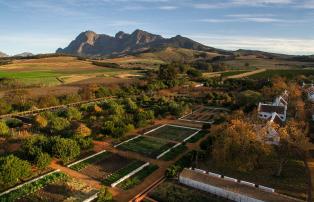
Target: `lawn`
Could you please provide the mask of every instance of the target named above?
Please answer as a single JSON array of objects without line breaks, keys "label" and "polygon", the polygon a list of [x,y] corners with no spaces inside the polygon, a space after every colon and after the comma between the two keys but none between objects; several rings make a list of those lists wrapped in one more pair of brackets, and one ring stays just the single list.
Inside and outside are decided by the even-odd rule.
[{"label": "lawn", "polygon": [[249,72],[251,71],[245,70],[240,70],[238,71],[231,71],[223,72],[222,71],[221,76],[226,77],[232,76],[245,73]]},{"label": "lawn", "polygon": [[147,137],[143,137],[143,136],[118,146],[118,149],[136,152],[141,154],[152,158],[156,158],[158,155],[175,145],[174,143],[171,143],[164,140]]},{"label": "lawn", "polygon": [[164,139],[181,142],[182,141],[193,134],[198,131],[198,129],[186,128],[185,128],[178,126],[166,125],[156,130],[146,134],[147,135]]},{"label": "lawn", "polygon": [[173,181],[167,180],[169,181],[166,181],[161,184],[151,192],[149,194],[150,197],[160,202],[166,202],[170,201],[175,202],[210,202],[230,202],[230,201],[226,199],[220,198],[216,196],[199,190],[188,187],[182,185],[177,183],[177,181]]},{"label": "lawn", "polygon": [[283,170],[282,177],[278,177],[274,176],[274,172],[277,170],[278,162],[273,159],[269,159],[261,161],[261,168],[253,170],[254,171],[244,172],[238,171],[231,167],[221,168],[217,168],[213,162],[209,161],[202,161],[199,165],[201,169],[217,173],[242,180],[248,181],[254,183],[273,188],[277,191],[276,192],[305,200],[307,187],[307,179],[304,166],[302,162],[293,160],[289,161],[287,165],[285,165]]},{"label": "lawn", "polygon": [[140,171],[134,175],[118,184],[117,186],[122,189],[125,190],[131,189],[137,185],[141,184],[144,180],[144,179],[154,172],[154,171],[158,169],[158,166],[154,165],[150,165],[144,168]]}]

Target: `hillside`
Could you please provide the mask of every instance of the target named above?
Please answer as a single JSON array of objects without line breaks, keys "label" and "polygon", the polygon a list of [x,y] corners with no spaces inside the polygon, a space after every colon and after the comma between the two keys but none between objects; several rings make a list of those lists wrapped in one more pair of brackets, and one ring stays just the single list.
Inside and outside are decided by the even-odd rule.
[{"label": "hillside", "polygon": [[160,50],[167,47],[180,48],[190,49],[194,50],[215,52],[219,53],[228,51],[217,49],[203,45],[188,38],[178,35],[174,37],[170,38],[163,38],[162,36],[149,33],[145,31],[140,30],[136,30],[130,34],[120,31],[113,37],[108,35],[102,34],[98,34],[92,31],[87,31],[80,34],[64,49],[60,48],[55,52],[75,55],[88,56],[101,56],[110,55],[117,56],[140,53],[147,52],[152,52]]},{"label": "hillside", "polygon": [[0,57],[8,57],[8,55],[0,51]]}]

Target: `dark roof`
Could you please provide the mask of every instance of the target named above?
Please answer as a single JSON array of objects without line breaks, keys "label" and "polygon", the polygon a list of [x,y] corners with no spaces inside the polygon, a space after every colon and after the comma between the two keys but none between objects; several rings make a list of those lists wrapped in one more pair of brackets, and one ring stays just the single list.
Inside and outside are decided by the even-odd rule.
[{"label": "dark roof", "polygon": [[283,122],[280,118],[277,113],[273,113],[272,118],[271,116],[270,121],[272,121],[272,122],[281,126],[283,125]]},{"label": "dark roof", "polygon": [[211,176],[197,172],[188,169],[184,169],[179,176],[203,183],[221,188],[222,189],[248,196],[262,201],[275,202],[281,201],[290,202],[295,202],[300,201],[302,200],[295,199],[274,193],[266,192],[259,189],[242,184],[235,182],[229,181],[216,177]]},{"label": "dark roof", "polygon": [[261,104],[259,109],[259,113],[260,112],[272,113],[275,112],[279,114],[284,114],[285,112],[285,107],[283,106],[277,106],[269,105]]}]

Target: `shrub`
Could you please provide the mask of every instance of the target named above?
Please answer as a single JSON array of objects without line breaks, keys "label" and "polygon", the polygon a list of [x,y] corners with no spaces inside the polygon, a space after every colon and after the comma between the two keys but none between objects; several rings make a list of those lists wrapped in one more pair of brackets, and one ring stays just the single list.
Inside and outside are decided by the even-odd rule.
[{"label": "shrub", "polygon": [[67,109],[65,113],[66,118],[70,121],[73,120],[80,120],[82,118],[82,114],[81,113],[77,108],[71,107]]},{"label": "shrub", "polygon": [[113,198],[111,193],[107,187],[102,187],[100,190],[99,194],[98,192],[98,197],[97,202],[108,202],[113,201]]},{"label": "shrub", "polygon": [[77,126],[77,127],[74,132],[74,136],[77,137],[86,137],[91,135],[91,129],[86,126],[85,124],[81,123]]},{"label": "shrub", "polygon": [[15,184],[19,182],[22,178],[29,177],[31,174],[31,166],[29,162],[22,160],[17,157],[13,155],[8,155],[10,156],[2,157],[0,159],[0,184],[5,186],[7,187]]},{"label": "shrub", "polygon": [[0,121],[0,136],[5,136],[9,135],[9,128],[5,122],[4,121]]},{"label": "shrub", "polygon": [[47,153],[39,152],[36,157],[35,160],[36,167],[41,170],[45,169],[50,163],[51,162],[51,158],[49,154]]},{"label": "shrub", "polygon": [[35,126],[41,129],[46,127],[48,124],[48,123],[47,119],[42,116],[39,114],[35,116],[34,122]]},{"label": "shrub", "polygon": [[71,139],[59,138],[58,138],[52,148],[52,151],[55,157],[59,158],[64,162],[62,163],[67,163],[71,160],[78,156],[80,153],[80,148],[76,141]]}]

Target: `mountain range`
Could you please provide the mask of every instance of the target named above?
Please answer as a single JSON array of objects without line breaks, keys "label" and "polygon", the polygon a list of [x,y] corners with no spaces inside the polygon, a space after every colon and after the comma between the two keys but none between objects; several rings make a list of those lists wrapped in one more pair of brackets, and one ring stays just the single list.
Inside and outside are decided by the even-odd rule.
[{"label": "mountain range", "polygon": [[0,51],[0,57],[8,57],[8,55]]},{"label": "mountain range", "polygon": [[178,35],[174,37],[170,38],[165,38],[159,35],[152,34],[139,29],[130,34],[120,31],[114,36],[115,37],[103,34],[98,34],[92,31],[87,31],[83,32],[76,37],[66,48],[59,48],[55,53],[60,53],[76,55],[85,56],[95,56],[112,55],[116,56],[123,55],[139,53],[157,50],[162,48],[169,47],[191,49],[199,51],[215,52],[220,53],[226,53],[227,51],[222,50],[206,46],[202,44],[185,37]]}]

